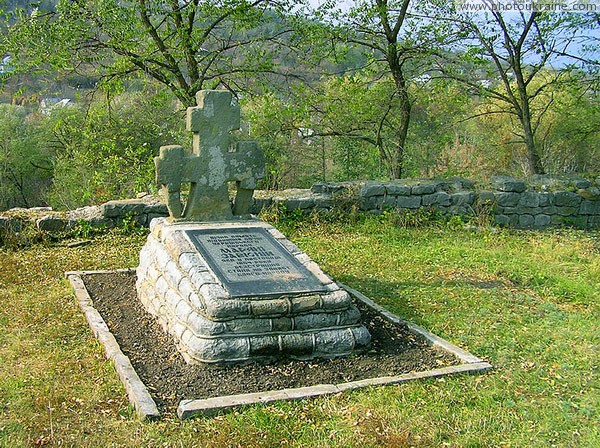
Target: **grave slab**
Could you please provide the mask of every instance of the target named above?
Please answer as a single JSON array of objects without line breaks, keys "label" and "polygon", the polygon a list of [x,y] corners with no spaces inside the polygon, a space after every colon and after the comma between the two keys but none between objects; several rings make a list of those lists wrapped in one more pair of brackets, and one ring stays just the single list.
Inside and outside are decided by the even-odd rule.
[{"label": "grave slab", "polygon": [[226,363],[253,360],[272,360],[279,357],[289,357],[297,359],[330,358],[349,355],[352,351],[367,347],[370,340],[369,332],[360,322],[360,312],[352,305],[350,296],[338,286],[309,257],[269,224],[256,220],[205,223],[169,222],[164,217],[153,220],[150,235],[140,254],[136,285],[139,299],[147,311],[156,317],[165,331],[172,336],[175,344],[188,363]]}]

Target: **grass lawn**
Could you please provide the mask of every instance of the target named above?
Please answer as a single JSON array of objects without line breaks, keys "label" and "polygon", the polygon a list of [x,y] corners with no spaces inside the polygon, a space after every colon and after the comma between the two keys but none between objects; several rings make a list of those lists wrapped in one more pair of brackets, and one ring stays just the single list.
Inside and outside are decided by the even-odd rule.
[{"label": "grass lawn", "polygon": [[179,422],[173,415],[151,424],[138,421],[133,415],[121,385],[98,342],[92,336],[63,275],[66,270],[133,268],[145,237],[115,232],[97,236],[89,246],[68,248],[63,244],[37,245],[22,250],[0,249],[0,446],[154,447],[233,446],[363,447],[367,446],[466,447],[551,447],[600,447],[600,410],[599,373],[600,233],[574,231],[530,232],[452,229],[435,226],[419,229],[404,229],[372,217],[354,224],[337,224],[316,219],[278,224],[287,235],[319,263],[326,272],[392,310],[492,363],[496,369],[482,376],[458,376],[362,390],[316,399],[249,407],[213,418]]}]

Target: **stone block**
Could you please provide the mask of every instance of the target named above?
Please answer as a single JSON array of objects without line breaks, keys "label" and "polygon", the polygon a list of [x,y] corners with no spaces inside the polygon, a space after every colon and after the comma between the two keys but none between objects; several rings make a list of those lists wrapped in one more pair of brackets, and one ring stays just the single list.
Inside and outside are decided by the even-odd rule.
[{"label": "stone block", "polygon": [[189,273],[189,277],[191,282],[197,290],[201,289],[203,286],[208,285],[215,284],[216,280],[213,274],[208,271],[202,269],[197,267],[192,267]]},{"label": "stone block", "polygon": [[272,199],[270,198],[257,198],[255,197],[250,208],[250,213],[257,214],[262,210],[267,208],[271,206],[272,204]]},{"label": "stone block", "polygon": [[58,217],[51,215],[46,215],[36,221],[36,226],[39,230],[43,231],[52,232],[59,232],[64,230],[67,225],[67,221]]},{"label": "stone block", "polygon": [[165,268],[162,272],[163,276],[167,282],[171,287],[175,289],[179,284],[183,277],[183,275],[179,269],[179,267],[175,261],[170,260]]},{"label": "stone block", "polygon": [[297,357],[308,357],[314,353],[314,339],[312,334],[302,334],[292,333],[279,336],[279,342],[283,352],[286,354]]},{"label": "stone block", "polygon": [[572,216],[578,213],[578,208],[574,207],[564,206],[561,207],[557,206],[556,208],[555,206],[556,212],[557,214],[563,216]]},{"label": "stone block", "polygon": [[494,218],[496,224],[502,226],[507,226],[510,224],[510,220],[509,216],[501,214],[497,215],[495,215]]},{"label": "stone block", "polygon": [[342,192],[348,188],[349,184],[344,183],[330,182],[316,182],[311,188],[312,193],[325,194],[338,194]]},{"label": "stone block", "polygon": [[384,196],[386,193],[384,184],[372,182],[369,182],[362,186],[359,193],[360,197],[364,198],[368,198],[376,196]]},{"label": "stone block", "polygon": [[593,185],[592,184],[589,180],[581,178],[575,178],[574,181],[574,185],[576,189],[586,189],[591,187]]},{"label": "stone block", "polygon": [[543,208],[539,207],[528,207],[519,205],[519,206],[512,208],[513,212],[514,213],[522,215],[523,214],[535,215],[541,213]]},{"label": "stone block", "polygon": [[467,190],[473,189],[475,186],[475,182],[471,181],[471,180],[459,177],[451,177],[445,180],[445,181],[452,190],[452,191]]},{"label": "stone block", "polygon": [[351,325],[355,324],[359,322],[361,317],[360,312],[357,308],[353,306],[347,310],[344,311],[339,314],[339,325]]},{"label": "stone block", "polygon": [[193,309],[197,311],[201,311],[206,309],[205,303],[204,302],[197,293],[193,292],[187,296],[187,301],[189,302]]},{"label": "stone block", "polygon": [[315,202],[315,209],[330,209],[334,207],[335,203],[334,199],[330,196],[323,195],[319,195],[314,198]]},{"label": "stone block", "polygon": [[168,216],[168,210],[167,205],[157,200],[149,202],[144,202],[144,207],[142,212],[148,215],[164,216]]},{"label": "stone block", "polygon": [[227,293],[224,288],[220,285],[212,284],[204,284],[199,289],[200,294],[205,298],[210,297],[214,299],[225,299],[229,298]]},{"label": "stone block", "polygon": [[248,302],[230,299],[228,300],[219,299],[214,296],[203,295],[202,297],[204,304],[203,314],[211,320],[220,321],[224,321],[233,319],[246,317],[251,315],[251,306]]},{"label": "stone block", "polygon": [[460,191],[450,195],[451,205],[460,206],[469,206],[475,203],[476,197],[475,193],[468,191]]},{"label": "stone block", "polygon": [[189,272],[193,266],[199,268],[203,264],[200,259],[200,258],[196,253],[188,252],[182,252],[179,257],[179,265],[185,272]]},{"label": "stone block", "polygon": [[191,337],[187,344],[187,352],[195,361],[212,363],[247,359],[250,354],[250,344],[248,338],[242,337],[238,338],[204,339],[197,337]]},{"label": "stone block", "polygon": [[600,200],[600,188],[594,187],[593,188],[579,189],[577,192],[578,196],[579,195],[584,199],[591,201],[596,201]]},{"label": "stone block", "polygon": [[551,216],[542,214],[539,214],[534,217],[534,227],[537,228],[544,228],[550,225],[552,221]]},{"label": "stone block", "polygon": [[496,203],[501,206],[506,207],[513,207],[517,206],[520,200],[521,196],[519,193],[511,192],[500,192],[495,194]]},{"label": "stone block", "polygon": [[385,186],[387,194],[391,196],[407,196],[411,194],[411,188],[409,185],[397,183],[386,183]]},{"label": "stone block", "polygon": [[306,210],[314,208],[315,204],[315,201],[313,197],[305,197],[301,198],[291,198],[284,201],[285,206],[287,210]]},{"label": "stone block", "polygon": [[413,185],[411,190],[411,194],[414,195],[422,195],[431,194],[435,192],[436,190],[436,185],[432,183],[430,183],[425,184],[421,184]]},{"label": "stone block", "polygon": [[195,249],[192,243],[184,236],[182,232],[173,232],[168,239],[164,242],[164,246],[167,250],[173,257],[177,259],[182,252],[194,252]]},{"label": "stone block", "polygon": [[326,294],[322,296],[322,305],[324,309],[329,310],[334,310],[345,309],[349,308],[351,303],[351,299],[349,295],[346,291],[340,289],[336,291]]},{"label": "stone block", "polygon": [[354,347],[367,347],[371,340],[371,335],[368,331],[363,325],[359,327],[355,327],[351,328],[355,343],[354,342]]},{"label": "stone block", "polygon": [[361,198],[360,202],[360,206],[362,210],[379,210],[383,207],[384,196],[373,196],[371,197]]},{"label": "stone block", "polygon": [[170,256],[164,247],[154,244],[153,247],[155,248],[154,253],[154,258],[158,269],[162,271],[162,270],[166,269],[167,264],[172,260]]},{"label": "stone block", "polygon": [[16,219],[0,216],[0,231],[3,232],[17,232],[21,231],[22,227],[20,221]]},{"label": "stone block", "polygon": [[291,318],[287,317],[280,317],[276,318],[271,318],[271,331],[276,332],[285,332],[293,330],[293,322]]},{"label": "stone block", "polygon": [[402,209],[418,209],[421,205],[421,196],[397,196],[397,208]]},{"label": "stone block", "polygon": [[554,193],[554,205],[561,207],[578,207],[582,201],[582,197],[577,194],[573,192],[564,191]]},{"label": "stone block", "polygon": [[290,299],[291,307],[291,313],[296,314],[305,312],[321,308],[321,297],[318,295],[311,295],[309,296],[305,296],[293,297]]},{"label": "stone block", "polygon": [[587,229],[588,227],[588,216],[586,215],[582,215],[584,216],[580,216],[568,217],[566,221],[568,224],[579,229]]},{"label": "stone block", "polygon": [[177,319],[181,320],[182,321],[187,321],[188,317],[192,314],[192,309],[186,300],[182,300],[181,298],[182,297],[177,294],[180,300],[175,308],[174,312]]},{"label": "stone block", "polygon": [[522,207],[534,208],[540,206],[540,201],[538,193],[529,191],[522,193],[519,200],[518,205]]},{"label": "stone block", "polygon": [[102,216],[106,218],[122,218],[128,215],[137,215],[143,213],[146,205],[143,201],[136,199],[132,199],[128,200],[118,200],[106,202],[100,206],[101,208]]},{"label": "stone block", "polygon": [[166,297],[166,294],[169,289],[169,286],[165,279],[161,276],[155,281],[155,289],[159,297],[163,299]]},{"label": "stone block", "polygon": [[478,191],[480,192],[476,193],[477,198],[477,202],[481,204],[494,203],[496,202],[496,200],[494,192],[488,191]]},{"label": "stone block", "polygon": [[264,300],[258,300],[250,302],[250,308],[252,315],[257,316],[281,316],[286,315],[290,313],[291,306],[288,300],[284,299],[268,299]]},{"label": "stone block", "polygon": [[187,277],[182,277],[182,278],[177,286],[177,288],[182,297],[189,301],[189,298],[190,294],[195,293],[195,290],[192,283],[191,282]]},{"label": "stone block", "polygon": [[542,192],[538,193],[539,206],[541,207],[545,207],[553,205],[554,201],[554,197],[553,193],[549,192]]},{"label": "stone block", "polygon": [[226,328],[229,333],[247,334],[254,333],[266,333],[271,331],[272,327],[271,323],[271,319],[265,318],[243,318],[241,319],[234,319],[225,323]]},{"label": "stone block", "polygon": [[165,296],[165,303],[169,306],[172,311],[173,309],[173,314],[175,311],[175,307],[176,309],[178,304],[179,306],[179,302],[184,302],[184,301],[180,295],[176,293],[173,289],[169,288],[166,293]]},{"label": "stone block", "polygon": [[318,355],[325,357],[339,356],[340,353],[350,354],[355,344],[354,336],[351,330],[349,329],[343,331],[335,330],[318,332],[316,335],[315,347]]},{"label": "stone block", "polygon": [[511,192],[520,193],[526,191],[526,186],[524,182],[520,180],[511,177],[505,176],[494,176],[491,178],[492,188],[498,191],[507,192]]},{"label": "stone block", "polygon": [[581,204],[580,211],[581,214],[586,215],[600,215],[600,200],[593,201],[587,200],[583,200]]},{"label": "stone block", "polygon": [[392,208],[396,208],[397,200],[397,196],[387,195],[385,195],[382,204],[383,208],[387,208],[388,209]]},{"label": "stone block", "polygon": [[308,313],[310,314],[299,315],[294,318],[294,329],[300,331],[315,329],[320,328],[332,327],[336,325],[338,318],[337,314],[323,313]]},{"label": "stone block", "polygon": [[519,215],[519,221],[518,226],[521,228],[531,228],[534,226],[535,222],[534,217],[531,215],[526,214],[522,215]]},{"label": "stone block", "polygon": [[249,338],[250,352],[250,356],[256,356],[260,357],[265,356],[273,356],[279,353],[280,349],[279,344],[279,340],[278,336],[271,336],[267,335],[265,336],[252,336]]},{"label": "stone block", "polygon": [[86,221],[99,220],[104,217],[100,206],[88,206],[69,211],[67,214],[68,219],[71,221]]},{"label": "stone block", "polygon": [[153,220],[160,218],[164,218],[164,217],[169,215],[167,214],[160,214],[150,213],[152,214],[148,214],[147,217],[146,222],[147,220],[147,225],[150,226]]},{"label": "stone block", "polygon": [[591,228],[596,228],[600,227],[600,216],[595,216],[593,215],[588,217],[588,226]]},{"label": "stone block", "polygon": [[450,194],[444,191],[439,191],[435,193],[435,196],[437,196],[437,203],[439,206],[446,207],[451,205],[451,199],[452,201]]}]

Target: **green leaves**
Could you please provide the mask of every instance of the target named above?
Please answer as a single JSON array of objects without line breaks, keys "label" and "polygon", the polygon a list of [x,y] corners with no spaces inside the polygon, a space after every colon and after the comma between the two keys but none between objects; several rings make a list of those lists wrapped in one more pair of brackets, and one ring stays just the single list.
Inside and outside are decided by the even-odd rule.
[{"label": "green leaves", "polygon": [[287,43],[285,39],[287,26],[282,14],[298,2],[290,0],[277,2],[236,0],[180,2],[139,0],[132,2],[121,2],[116,0],[78,1],[59,0],[55,11],[28,15],[22,10],[8,26],[8,33],[0,39],[0,49],[13,56],[21,72],[36,70],[77,70],[85,66],[93,66],[104,79],[129,79],[132,75],[152,77],[173,92],[185,106],[195,105],[194,94],[204,87],[222,84],[236,90],[245,89],[247,81],[244,76],[273,72],[273,64],[268,60]]}]

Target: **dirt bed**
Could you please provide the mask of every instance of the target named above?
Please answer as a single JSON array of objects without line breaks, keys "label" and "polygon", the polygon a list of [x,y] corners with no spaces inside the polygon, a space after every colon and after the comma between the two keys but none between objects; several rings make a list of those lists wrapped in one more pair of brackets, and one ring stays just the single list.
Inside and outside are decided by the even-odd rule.
[{"label": "dirt bed", "polygon": [[83,280],[96,308],[103,317],[124,352],[130,359],[136,371],[148,389],[162,412],[172,413],[181,399],[200,399],[227,395],[302,387],[319,384],[336,384],[370,378],[403,374],[459,364],[453,355],[435,347],[430,347],[425,339],[410,332],[406,326],[392,324],[358,303],[364,324],[372,335],[372,342],[368,351],[339,359],[303,361],[285,359],[269,364],[255,364],[217,366],[211,365],[193,366],[186,364],[177,351],[171,338],[165,334],[153,317],[146,312],[137,298],[135,288],[135,273],[119,273],[85,274]]}]

